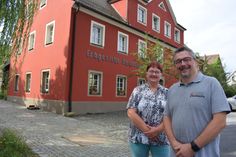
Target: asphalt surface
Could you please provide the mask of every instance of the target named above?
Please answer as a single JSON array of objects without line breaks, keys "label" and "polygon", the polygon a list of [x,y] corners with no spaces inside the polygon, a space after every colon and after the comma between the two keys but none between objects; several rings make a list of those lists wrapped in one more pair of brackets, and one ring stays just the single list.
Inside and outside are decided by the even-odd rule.
[{"label": "asphalt surface", "polygon": [[[127,133],[129,122],[125,111],[107,113],[103,114],[93,114],[81,115],[74,117],[67,117],[53,113],[40,110],[29,110],[24,106],[2,100],[0,100],[0,129],[7,128],[11,128],[19,132],[25,139],[28,144],[32,149],[35,152],[41,157],[130,157],[130,154],[127,141]],[[235,144],[236,138],[235,134],[236,128],[236,113],[230,113],[227,119],[227,126],[224,130],[221,136],[221,157],[236,157],[236,148]]]}]

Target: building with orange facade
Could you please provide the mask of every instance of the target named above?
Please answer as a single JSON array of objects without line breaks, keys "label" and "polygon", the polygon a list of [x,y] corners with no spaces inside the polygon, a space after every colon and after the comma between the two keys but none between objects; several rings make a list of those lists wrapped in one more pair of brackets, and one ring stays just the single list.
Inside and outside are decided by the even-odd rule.
[{"label": "building with orange facade", "polygon": [[[169,0],[74,0],[76,1],[41,0],[39,8],[34,20],[29,36],[28,43],[17,56],[18,60],[14,67],[13,59],[10,63],[10,72],[14,77],[9,81],[8,100],[20,103],[27,106],[31,105],[35,105],[45,110],[60,113],[72,112],[79,113],[88,113],[112,111],[125,109],[129,96],[135,86],[143,82],[145,79],[134,76],[131,76],[132,71],[138,67],[131,52],[141,53],[140,50],[148,45],[145,40],[147,36],[152,43],[158,39],[162,46],[173,50],[184,45],[184,32],[186,29],[179,24],[177,22],[170,4]],[[163,80],[166,86],[168,87],[176,80],[172,79],[165,79],[165,74]]]}]

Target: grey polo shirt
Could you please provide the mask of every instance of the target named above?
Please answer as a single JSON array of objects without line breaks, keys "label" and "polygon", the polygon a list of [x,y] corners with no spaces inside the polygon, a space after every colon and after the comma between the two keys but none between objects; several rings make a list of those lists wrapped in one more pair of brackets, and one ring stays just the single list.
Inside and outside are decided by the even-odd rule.
[{"label": "grey polo shirt", "polygon": [[[214,113],[226,111],[231,111],[227,101],[224,91],[219,82],[215,78],[204,75],[199,71],[195,80],[190,83],[186,85],[180,82],[173,85],[169,90],[167,98],[167,103],[165,113],[165,115],[170,117],[172,121],[172,126],[173,132],[177,140],[183,143],[189,143],[200,135],[200,134],[212,119]],[[215,139],[203,148],[200,151],[196,153],[195,157],[216,157],[220,156],[219,151],[219,140],[220,136],[218,135]]]}]

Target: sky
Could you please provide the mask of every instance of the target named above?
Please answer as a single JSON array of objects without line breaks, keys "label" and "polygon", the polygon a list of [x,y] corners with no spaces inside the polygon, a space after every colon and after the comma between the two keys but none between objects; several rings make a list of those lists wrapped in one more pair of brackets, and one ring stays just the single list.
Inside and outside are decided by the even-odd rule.
[{"label": "sky", "polygon": [[204,55],[219,54],[222,62],[226,72],[231,72],[236,71],[236,7],[236,0],[181,0],[169,0],[175,15],[177,22],[182,26],[187,29],[184,34],[184,43],[195,52],[201,53],[199,55]]}]

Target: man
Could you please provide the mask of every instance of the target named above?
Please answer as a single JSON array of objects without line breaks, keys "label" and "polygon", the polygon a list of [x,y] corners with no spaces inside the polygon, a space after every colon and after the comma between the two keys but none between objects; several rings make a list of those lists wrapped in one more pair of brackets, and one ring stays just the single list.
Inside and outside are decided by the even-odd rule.
[{"label": "man", "polygon": [[169,89],[164,119],[165,130],[172,147],[171,156],[184,157],[220,157],[219,144],[220,140],[220,136],[219,134],[226,125],[226,115],[230,110],[225,94],[219,82],[215,78],[204,75],[200,72],[198,66],[195,55],[191,49],[183,47],[176,50],[174,56],[174,63],[180,75],[180,82],[176,83]]}]

